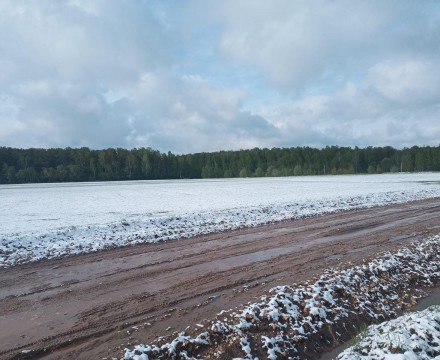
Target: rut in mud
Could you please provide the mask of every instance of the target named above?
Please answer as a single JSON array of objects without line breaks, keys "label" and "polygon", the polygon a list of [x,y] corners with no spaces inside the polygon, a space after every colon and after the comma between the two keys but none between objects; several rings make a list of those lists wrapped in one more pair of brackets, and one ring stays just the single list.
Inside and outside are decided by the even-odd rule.
[{"label": "rut in mud", "polygon": [[223,309],[229,309],[247,302],[265,290],[274,286],[306,280],[330,267],[349,262],[356,263],[385,250],[394,250],[414,241],[440,232],[440,198],[416,202],[329,215],[281,223],[267,226],[163,243],[116,249],[0,270],[0,358],[26,358],[25,350],[32,349],[34,359],[37,354],[49,359],[68,358],[88,359],[121,356],[125,345],[151,341],[159,335],[165,336],[213,317]]}]

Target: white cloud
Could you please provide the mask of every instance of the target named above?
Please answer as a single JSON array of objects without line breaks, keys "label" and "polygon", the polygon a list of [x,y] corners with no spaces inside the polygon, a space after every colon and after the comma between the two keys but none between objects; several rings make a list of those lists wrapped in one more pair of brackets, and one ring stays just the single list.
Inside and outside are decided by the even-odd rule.
[{"label": "white cloud", "polygon": [[257,64],[270,82],[285,88],[294,87],[298,89],[312,82],[325,80],[348,67],[363,63],[378,56],[377,51],[381,45],[391,12],[390,6],[371,2],[333,1],[295,1],[283,0],[272,2],[252,1],[239,1],[225,1],[224,12],[219,15],[226,24],[226,30],[223,34],[220,45],[223,52],[230,57]]},{"label": "white cloud", "polygon": [[431,61],[424,61],[412,59],[407,61],[388,61],[376,64],[371,70],[372,84],[377,92],[389,100],[397,102],[401,106],[409,107],[428,104],[434,101],[440,101],[440,63],[435,63]]},{"label": "white cloud", "polygon": [[[245,147],[250,143],[255,144],[274,137],[275,128],[264,119],[243,111],[241,107],[247,95],[242,90],[234,88],[224,88],[212,86],[207,80],[196,74],[185,75],[178,79],[162,76],[160,85],[161,91],[156,91],[145,97],[134,96],[132,100],[137,102],[136,107],[142,110],[140,115],[134,120],[135,136],[130,138],[139,147],[143,141],[148,141],[151,147],[162,147],[177,152],[192,152],[225,149],[237,149]],[[155,105],[152,113],[147,110]],[[135,92],[139,94],[143,92]]]},{"label": "white cloud", "polygon": [[376,64],[391,55],[398,59],[405,56],[409,58],[419,54],[440,56],[437,41],[440,35],[439,4],[434,2],[417,3],[406,1],[355,1],[347,0],[329,1],[325,0],[307,1],[276,0],[271,2],[247,0],[237,2],[232,0],[222,1],[221,11],[217,11],[216,19],[226,27],[221,37],[220,49],[229,59],[241,61],[258,66],[269,83],[285,91],[299,91],[324,84],[328,87],[340,85],[349,77],[357,77]]},{"label": "white cloud", "polygon": [[438,145],[440,130],[437,120],[440,116],[440,73],[436,64],[431,62],[411,61],[385,61],[374,66],[369,70],[363,80],[356,83],[348,83],[339,90],[325,96],[308,95],[279,107],[261,109],[257,113],[284,130],[286,145],[291,138],[295,144],[306,145],[316,142],[323,144],[347,145],[351,146],[390,145],[397,147],[411,146],[417,143],[424,145]]}]

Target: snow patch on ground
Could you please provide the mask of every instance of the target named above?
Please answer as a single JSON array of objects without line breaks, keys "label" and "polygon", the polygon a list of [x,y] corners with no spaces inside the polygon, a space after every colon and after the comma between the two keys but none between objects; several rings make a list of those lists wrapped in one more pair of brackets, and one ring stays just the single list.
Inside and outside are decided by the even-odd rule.
[{"label": "snow patch on ground", "polygon": [[358,336],[356,345],[352,346],[341,353],[336,359],[341,360],[417,360],[440,359],[440,305],[430,307],[424,311],[411,313],[378,325],[373,325],[368,328],[366,332]]},{"label": "snow patch on ground", "polygon": [[258,301],[231,312],[223,312],[206,327],[210,329],[194,338],[182,332],[174,341],[145,346],[141,345],[125,351],[124,360],[137,360],[146,355],[151,358],[160,359],[196,357],[201,353],[203,358],[219,358],[232,348],[241,350],[241,354],[233,354],[238,358],[248,359],[263,358],[297,358],[307,345],[315,344],[313,351],[320,351],[316,346],[335,343],[339,341],[343,335],[332,329],[337,328],[346,333],[354,332],[349,323],[355,319],[362,318],[375,323],[397,315],[396,311],[415,304],[414,287],[433,285],[440,277],[440,234],[422,242],[417,242],[395,253],[388,252],[369,262],[343,270],[330,269],[315,280],[298,285],[274,287]]}]

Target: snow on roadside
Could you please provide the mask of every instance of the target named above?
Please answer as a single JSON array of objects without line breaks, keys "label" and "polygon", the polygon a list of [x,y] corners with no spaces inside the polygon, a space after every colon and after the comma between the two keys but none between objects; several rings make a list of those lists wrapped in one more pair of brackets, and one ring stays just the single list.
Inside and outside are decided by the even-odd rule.
[{"label": "snow on roadside", "polygon": [[253,227],[269,223],[348,210],[393,204],[436,197],[440,197],[440,187],[431,187],[408,191],[392,191],[384,193],[372,193],[360,196],[338,196],[333,198],[317,199],[310,201],[303,200],[299,202],[280,205],[274,204],[263,206],[244,207],[207,212],[157,216],[135,221],[120,220],[120,222],[104,225],[91,225],[80,227],[72,227],[40,233],[36,232],[1,235],[0,240],[0,268],[47,259],[75,254],[92,252],[104,249],[144,243],[151,243],[195,236],[247,227]]},{"label": "snow on roadside", "polygon": [[411,313],[378,325],[373,325],[368,328],[366,332],[361,334],[357,339],[358,343],[339,354],[337,360],[364,360],[397,359],[408,360],[417,359],[421,360],[438,359],[440,355],[440,306],[436,305],[430,307],[423,311]]},{"label": "snow on roadside", "polygon": [[245,359],[266,358],[270,359],[303,357],[308,353],[319,352],[342,339],[347,339],[362,322],[377,322],[395,316],[397,310],[411,306],[416,302],[414,292],[418,286],[431,286],[440,279],[440,234],[424,241],[415,243],[394,253],[388,252],[369,262],[343,270],[330,269],[315,280],[303,284],[288,286],[280,286],[272,289],[255,303],[251,303],[235,311],[222,312],[208,326],[209,330],[197,336],[193,337],[183,332],[170,342],[161,342],[148,345],[139,345],[125,351],[124,360],[198,358],[211,359],[232,357]]}]

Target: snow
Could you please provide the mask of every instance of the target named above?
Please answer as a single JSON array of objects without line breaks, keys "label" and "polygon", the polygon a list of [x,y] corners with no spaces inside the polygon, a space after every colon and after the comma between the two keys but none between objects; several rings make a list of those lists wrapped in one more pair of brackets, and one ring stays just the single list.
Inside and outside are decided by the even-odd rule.
[{"label": "snow", "polygon": [[[242,306],[231,312],[221,312],[204,333],[194,338],[181,332],[178,338],[168,343],[148,346],[149,351],[144,351],[145,345],[136,346],[134,350],[126,349],[124,359],[135,359],[137,355],[146,354],[156,359],[169,358],[170,351],[164,351],[172,347],[173,358],[177,358],[181,351],[185,351],[185,355],[191,357],[193,353],[187,353],[186,344],[192,344],[191,350],[196,352],[212,344],[211,339],[218,343],[211,353],[222,356],[222,345],[242,350],[242,359],[253,359],[263,352],[270,359],[291,357],[297,358],[299,346],[304,346],[312,336],[318,336],[322,339],[328,338],[328,327],[338,325],[340,330],[342,325],[347,332],[352,333],[346,326],[360,318],[374,322],[396,316],[396,311],[414,305],[418,288],[432,285],[440,279],[440,235],[415,243],[394,253],[387,252],[368,262],[342,270],[329,269],[316,279],[302,284],[276,287],[260,297],[259,301]],[[440,315],[433,318],[438,324],[422,322],[411,333],[411,327],[407,327],[412,335],[408,338],[390,335],[390,341],[403,341],[413,353],[418,348],[412,345],[410,339],[420,345],[420,349],[428,354],[433,348],[438,356],[439,342],[433,328],[440,326]],[[409,359],[414,358],[407,350],[400,357],[389,355],[377,359]],[[432,349],[420,343],[421,337]],[[340,360],[356,358],[349,354]],[[423,336],[423,327],[431,332]],[[336,331],[336,341],[342,336]],[[367,356],[361,359],[376,359]],[[315,339],[314,346],[319,345]],[[199,339],[203,334],[203,342]],[[414,333],[420,338],[415,339]]]},{"label": "snow", "polygon": [[366,332],[359,335],[357,339],[357,343],[339,354],[337,360],[392,360],[396,359],[409,360],[417,359],[421,360],[436,359],[440,359],[440,306],[436,305],[430,307],[423,311],[411,313],[378,325],[373,325],[368,328]]},{"label": "snow", "polygon": [[96,251],[106,248],[169,240],[298,218],[346,210],[397,203],[440,196],[440,173],[423,173],[419,174],[399,174],[240,179],[151,181],[17,185],[0,185],[0,268],[42,259]]}]

